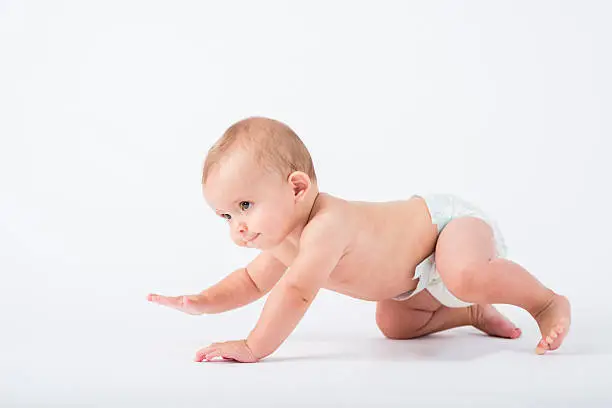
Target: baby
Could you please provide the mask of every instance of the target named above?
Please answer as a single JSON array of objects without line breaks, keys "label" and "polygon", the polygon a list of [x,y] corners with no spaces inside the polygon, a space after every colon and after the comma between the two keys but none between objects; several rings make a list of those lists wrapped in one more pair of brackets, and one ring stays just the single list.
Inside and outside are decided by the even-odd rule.
[{"label": "baby", "polygon": [[259,254],[245,267],[236,270],[214,285],[198,294],[172,297],[149,293],[147,300],[191,314],[219,313],[249,304],[270,292],[257,323],[245,340],[214,343],[196,352],[196,362],[220,358],[242,362],[256,362],[276,351],[298,324],[321,288],[376,303],[376,323],[383,335],[393,339],[410,339],[461,326],[471,325],[492,336],[514,339],[522,332],[490,304],[511,304],[525,309],[538,323],[542,337],[534,350],[539,354],[559,348],[568,331],[570,323],[570,305],[567,299],[546,287],[520,265],[505,258],[506,248],[499,228],[482,210],[456,196],[448,194],[414,195],[403,200],[388,202],[347,201],[318,190],[316,175],[310,155],[300,138],[285,123],[262,117],[251,117],[233,124],[209,150],[203,166],[202,184],[205,200],[228,225],[231,238],[237,246],[260,249]]}]

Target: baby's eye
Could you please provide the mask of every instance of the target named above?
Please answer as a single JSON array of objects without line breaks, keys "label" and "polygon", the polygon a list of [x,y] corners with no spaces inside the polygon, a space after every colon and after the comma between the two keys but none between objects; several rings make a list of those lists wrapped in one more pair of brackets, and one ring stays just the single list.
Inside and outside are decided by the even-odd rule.
[{"label": "baby's eye", "polygon": [[[240,208],[244,211],[251,207],[251,203],[247,201],[243,201],[241,202],[240,203]],[[246,209],[245,207],[246,205]]]},{"label": "baby's eye", "polygon": [[221,217],[226,218],[224,219],[229,220],[231,219],[231,215],[227,214],[221,214]]}]

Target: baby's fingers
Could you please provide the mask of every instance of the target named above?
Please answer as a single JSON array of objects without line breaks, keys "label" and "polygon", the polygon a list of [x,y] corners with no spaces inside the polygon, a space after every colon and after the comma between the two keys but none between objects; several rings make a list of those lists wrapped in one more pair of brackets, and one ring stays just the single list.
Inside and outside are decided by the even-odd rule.
[{"label": "baby's fingers", "polygon": [[215,358],[216,357],[222,357],[223,352],[221,350],[217,349],[206,354],[205,357],[206,360],[209,361]]},{"label": "baby's fingers", "polygon": [[207,356],[207,354],[212,353],[210,352],[216,351],[216,347],[215,347],[211,345],[211,346],[206,347],[197,351],[196,354],[194,361],[198,362],[202,362]]},{"label": "baby's fingers", "polygon": [[183,296],[171,297],[154,294],[148,294],[148,300],[162,305],[170,307],[179,309],[183,307],[183,302],[182,300]]}]

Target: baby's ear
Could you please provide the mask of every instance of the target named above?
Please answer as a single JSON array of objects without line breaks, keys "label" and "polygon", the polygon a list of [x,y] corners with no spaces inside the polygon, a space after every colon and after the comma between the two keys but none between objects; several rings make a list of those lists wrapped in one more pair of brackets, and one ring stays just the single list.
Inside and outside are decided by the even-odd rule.
[{"label": "baby's ear", "polygon": [[300,171],[296,171],[289,174],[288,181],[292,187],[295,199],[296,198],[302,199],[306,194],[309,190],[311,186],[311,181],[309,177],[306,173]]}]

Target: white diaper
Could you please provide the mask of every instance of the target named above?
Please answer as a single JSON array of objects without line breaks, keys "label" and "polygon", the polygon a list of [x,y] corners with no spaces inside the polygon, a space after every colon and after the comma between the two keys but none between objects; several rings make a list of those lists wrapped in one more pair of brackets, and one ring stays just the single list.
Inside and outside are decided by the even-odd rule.
[{"label": "white diaper", "polygon": [[[433,223],[437,225],[439,235],[442,230],[452,219],[465,216],[478,217],[492,227],[497,257],[507,257],[507,248],[498,225],[479,208],[475,205],[451,194],[428,194],[426,195],[414,195],[424,199],[429,210]],[[449,307],[464,307],[472,304],[459,299],[450,292],[442,281],[435,264],[435,252],[416,266],[413,279],[419,279],[417,286],[414,290],[403,293],[393,298],[399,301],[405,300],[426,289],[442,304]]]}]

